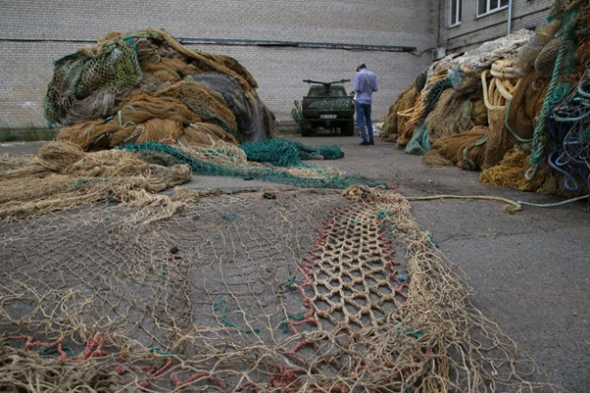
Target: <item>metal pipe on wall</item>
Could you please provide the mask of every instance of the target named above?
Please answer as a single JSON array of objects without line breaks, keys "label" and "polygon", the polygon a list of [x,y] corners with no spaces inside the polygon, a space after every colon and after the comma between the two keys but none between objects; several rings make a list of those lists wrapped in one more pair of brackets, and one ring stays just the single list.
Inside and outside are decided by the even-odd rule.
[{"label": "metal pipe on wall", "polygon": [[509,34],[511,33],[511,29],[512,11],[512,0],[509,0],[508,6],[507,29],[507,34]]}]

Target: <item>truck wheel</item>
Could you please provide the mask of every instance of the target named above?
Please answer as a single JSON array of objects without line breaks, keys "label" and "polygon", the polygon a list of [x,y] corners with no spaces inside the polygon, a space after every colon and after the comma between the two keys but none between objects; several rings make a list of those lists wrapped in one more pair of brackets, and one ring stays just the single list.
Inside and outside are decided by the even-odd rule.
[{"label": "truck wheel", "polygon": [[309,121],[302,121],[301,124],[301,135],[304,136],[309,136],[311,133],[312,128],[311,126],[311,122]]},{"label": "truck wheel", "polygon": [[353,136],[354,134],[354,127],[355,123],[354,122],[354,118],[352,118],[347,121],[344,131],[344,134],[347,136]]}]

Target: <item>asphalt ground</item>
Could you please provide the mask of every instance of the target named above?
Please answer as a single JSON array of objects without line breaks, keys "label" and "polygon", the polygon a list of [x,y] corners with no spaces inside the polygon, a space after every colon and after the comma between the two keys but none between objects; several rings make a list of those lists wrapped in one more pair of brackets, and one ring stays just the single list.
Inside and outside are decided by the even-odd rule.
[{"label": "asphalt ground", "polygon": [[[504,212],[502,202],[486,200],[451,200],[412,201],[412,213],[420,228],[430,233],[449,262],[464,273],[467,283],[476,291],[471,301],[486,316],[493,321],[545,370],[553,382],[571,392],[582,393],[590,391],[590,217],[586,200],[553,207],[526,207],[513,215]],[[346,155],[341,160],[309,162],[318,166],[338,168],[384,182],[398,185],[396,191],[407,197],[440,195],[481,196],[494,196],[540,204],[563,202],[563,198],[485,186],[478,181],[479,172],[464,171],[453,167],[426,167],[421,164],[419,157],[405,154],[393,144],[377,140],[374,146],[359,146],[360,138],[325,134],[306,137],[288,136],[307,145],[338,145]],[[194,176],[189,187],[236,189],[264,186],[271,183],[228,178]],[[35,153],[43,143],[0,143],[0,153]]]}]

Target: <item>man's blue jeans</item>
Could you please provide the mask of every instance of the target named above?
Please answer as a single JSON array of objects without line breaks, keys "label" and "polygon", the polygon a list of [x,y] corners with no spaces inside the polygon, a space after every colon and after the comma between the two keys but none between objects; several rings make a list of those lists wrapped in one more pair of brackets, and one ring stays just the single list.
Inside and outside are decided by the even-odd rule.
[{"label": "man's blue jeans", "polygon": [[360,129],[361,134],[363,141],[369,142],[374,140],[373,129],[371,119],[371,104],[362,104],[357,102],[355,103],[357,119],[357,123]]}]

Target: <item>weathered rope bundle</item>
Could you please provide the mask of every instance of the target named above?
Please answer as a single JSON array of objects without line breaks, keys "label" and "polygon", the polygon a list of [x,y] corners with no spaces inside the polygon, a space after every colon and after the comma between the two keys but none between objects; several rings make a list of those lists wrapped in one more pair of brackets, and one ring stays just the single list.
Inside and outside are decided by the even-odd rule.
[{"label": "weathered rope bundle", "polygon": [[[522,75],[522,71],[513,67],[512,61],[500,60],[493,63],[490,71],[484,70],[481,75],[484,98],[488,114],[488,131],[486,137],[486,143],[483,161],[478,165],[483,169],[494,166],[499,163],[504,155],[517,141],[516,137],[511,134],[505,127],[506,112],[509,111],[515,89]],[[489,73],[492,77],[490,81],[486,80]]]},{"label": "weathered rope bundle", "polygon": [[483,317],[469,302],[470,290],[447,265],[429,235],[419,230],[410,216],[410,205],[400,194],[355,187],[342,191],[265,189],[253,192],[229,193],[180,189],[170,198],[183,206],[174,214],[164,215],[165,207],[154,205],[148,217],[161,217],[157,220],[135,221],[139,207],[97,205],[3,225],[0,230],[0,330],[0,387],[62,391],[268,391],[301,392],[324,391],[458,392],[491,391],[559,392],[545,378],[531,359],[521,353],[496,325]]}]

